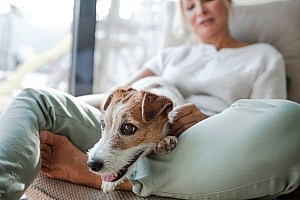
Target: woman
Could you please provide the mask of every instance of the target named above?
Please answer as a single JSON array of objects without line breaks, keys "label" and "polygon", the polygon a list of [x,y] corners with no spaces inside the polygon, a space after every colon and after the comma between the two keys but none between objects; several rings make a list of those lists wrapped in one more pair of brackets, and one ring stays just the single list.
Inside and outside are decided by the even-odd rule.
[{"label": "woman", "polygon": [[[228,17],[231,0],[181,0],[180,2],[185,19],[196,35],[204,43],[193,46],[182,46],[167,50],[147,63],[141,72],[128,83],[129,84],[143,77],[157,75],[165,78],[178,87],[189,103],[181,107],[174,123],[169,126],[173,134],[180,137],[179,145],[169,154],[160,157],[152,156],[140,160],[132,177],[120,186],[120,190],[130,190],[141,196],[153,194],[184,199],[247,199],[268,196],[277,196],[291,191],[299,185],[300,127],[296,121],[300,116],[300,105],[284,100],[273,100],[286,98],[284,66],[282,56],[271,46],[264,44],[249,44],[234,40],[230,35],[228,29]],[[44,173],[51,177],[97,188],[101,188],[101,178],[89,172],[86,164],[87,156],[82,152],[91,148],[100,137],[99,110],[85,104],[72,96],[49,89],[44,90],[26,89],[19,94],[0,117],[0,198],[5,199],[18,199],[38,173],[40,164]],[[43,132],[40,135],[42,154],[42,162],[39,153],[39,134],[40,130],[47,130],[64,136]],[[245,98],[262,99],[274,99],[272,100],[236,100]]]}]

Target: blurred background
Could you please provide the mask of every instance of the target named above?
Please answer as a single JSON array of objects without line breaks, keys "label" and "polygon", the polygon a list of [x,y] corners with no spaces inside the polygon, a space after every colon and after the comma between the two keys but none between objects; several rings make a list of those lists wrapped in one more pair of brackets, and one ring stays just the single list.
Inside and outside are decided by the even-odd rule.
[{"label": "blurred background", "polygon": [[[133,0],[129,1],[121,0],[0,0],[0,106],[6,105],[17,92],[26,87],[41,87],[45,86],[55,88],[72,94],[76,96],[107,91],[111,87],[118,85],[134,74],[148,59],[158,53],[163,44],[166,13],[167,7],[173,4],[171,0]],[[253,4],[269,2],[273,0],[235,0],[234,4]]]}]

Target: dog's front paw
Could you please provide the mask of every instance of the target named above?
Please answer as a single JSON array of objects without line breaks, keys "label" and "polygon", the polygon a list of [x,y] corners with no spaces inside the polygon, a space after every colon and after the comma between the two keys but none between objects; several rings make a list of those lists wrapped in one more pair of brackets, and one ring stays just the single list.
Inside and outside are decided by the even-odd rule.
[{"label": "dog's front paw", "polygon": [[102,181],[102,185],[101,188],[105,194],[106,193],[111,192],[116,190],[120,183],[116,182],[108,182]]},{"label": "dog's front paw", "polygon": [[154,153],[157,154],[162,154],[160,155],[165,154],[171,152],[176,146],[178,142],[178,141],[177,137],[173,136],[167,136],[163,138],[162,138],[157,145],[154,150]]}]

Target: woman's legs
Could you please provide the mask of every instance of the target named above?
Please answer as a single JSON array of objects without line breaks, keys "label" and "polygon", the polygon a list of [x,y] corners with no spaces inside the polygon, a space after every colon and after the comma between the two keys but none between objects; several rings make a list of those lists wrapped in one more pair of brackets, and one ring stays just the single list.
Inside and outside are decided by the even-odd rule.
[{"label": "woman's legs", "polygon": [[64,135],[70,139],[76,146],[85,151],[92,147],[100,138],[100,131],[99,126],[100,114],[99,110],[79,101],[74,97],[58,91],[50,89],[25,89],[18,95],[0,116],[0,199],[11,200],[18,199],[38,174],[40,169],[40,150],[39,131],[46,130]]},{"label": "woman's legs", "polygon": [[139,161],[136,166],[136,170],[132,177],[133,191],[139,195],[145,196],[152,194],[174,197],[184,199],[245,199],[274,196],[290,192],[299,185],[300,177],[300,105],[289,101],[281,100],[240,100],[220,114],[212,117],[194,126],[181,135],[177,146],[170,154],[159,156],[150,156]]}]

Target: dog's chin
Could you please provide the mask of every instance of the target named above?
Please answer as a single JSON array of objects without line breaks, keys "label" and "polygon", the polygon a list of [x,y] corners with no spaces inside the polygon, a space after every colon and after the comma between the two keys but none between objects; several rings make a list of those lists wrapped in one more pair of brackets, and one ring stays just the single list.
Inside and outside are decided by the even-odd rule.
[{"label": "dog's chin", "polygon": [[123,166],[120,170],[116,172],[100,173],[100,174],[102,181],[109,182],[115,182],[121,179],[127,174],[128,170],[132,165],[132,164],[136,162],[139,157],[144,153],[144,150],[140,151],[138,151],[127,164]]}]

